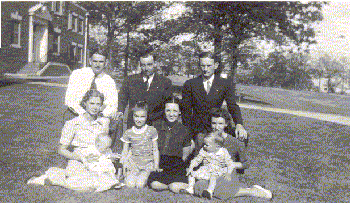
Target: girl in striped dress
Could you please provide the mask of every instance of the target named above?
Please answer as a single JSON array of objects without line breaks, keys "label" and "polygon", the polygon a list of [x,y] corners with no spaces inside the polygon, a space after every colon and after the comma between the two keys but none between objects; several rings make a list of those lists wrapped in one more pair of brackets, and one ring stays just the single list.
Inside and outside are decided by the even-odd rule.
[{"label": "girl in striped dress", "polygon": [[[231,178],[231,174],[233,170],[241,165],[239,162],[233,162],[231,157],[227,150],[223,147],[223,139],[215,133],[209,133],[204,139],[204,145],[196,157],[192,160],[187,172],[189,187],[180,192],[185,193],[194,194],[194,187],[196,179],[200,179],[209,180],[209,184],[208,189],[203,191],[202,196],[211,199],[216,186],[216,182],[217,178],[223,176],[229,181]],[[203,163],[198,170],[194,171],[193,169],[201,164]]]}]

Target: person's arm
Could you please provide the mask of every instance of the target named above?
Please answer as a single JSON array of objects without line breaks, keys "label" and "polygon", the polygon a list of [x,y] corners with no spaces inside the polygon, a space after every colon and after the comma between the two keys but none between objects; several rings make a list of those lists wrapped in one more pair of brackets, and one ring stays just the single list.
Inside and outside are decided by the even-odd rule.
[{"label": "person's arm", "polygon": [[182,158],[184,162],[185,161],[193,151],[194,150],[194,146],[195,146],[194,142],[191,138],[191,135],[189,133],[187,129],[186,129],[184,133],[183,134],[184,138],[183,147],[184,145],[183,150],[183,154]]},{"label": "person's arm", "polygon": [[204,153],[203,149],[201,149],[198,155],[192,160],[188,169],[187,170],[187,174],[188,176],[191,172],[192,174],[193,169],[199,165],[201,162],[202,164],[203,158],[204,160],[204,156],[203,152]]},{"label": "person's arm", "polygon": [[243,120],[241,114],[240,108],[236,102],[235,97],[236,97],[235,94],[236,91],[235,84],[233,81],[226,80],[225,99],[226,103],[227,101],[227,106],[228,110],[232,117],[233,121],[235,125],[235,136],[240,138],[243,139],[247,139],[247,136],[248,138],[247,132],[243,126]]},{"label": "person's arm", "polygon": [[68,149],[69,145],[60,145],[58,151],[58,155],[59,153],[62,157],[63,156],[68,159],[73,160],[83,161],[79,155],[73,152],[70,152]]},{"label": "person's arm", "polygon": [[71,144],[74,138],[76,133],[76,129],[75,124],[73,120],[66,122],[62,130],[60,141],[60,145],[58,149],[58,154],[59,154],[68,159],[82,161],[80,155],[77,154],[68,150],[68,148]]},{"label": "person's arm", "polygon": [[162,94],[160,96],[159,100],[160,102],[157,101],[158,106],[155,107],[154,111],[151,112],[153,113],[149,115],[149,120],[153,122],[161,118],[163,118],[164,111],[164,107],[166,99],[168,99],[171,93],[171,89],[172,85],[171,80],[167,78],[166,77],[163,83],[162,87],[164,87],[164,90],[162,90]]},{"label": "person's arm", "polygon": [[189,129],[191,128],[191,118],[193,106],[192,101],[192,92],[191,87],[189,83],[189,81],[186,81],[183,87],[182,93],[182,97],[183,103],[182,101],[183,106],[182,115],[182,121],[185,126]]},{"label": "person's arm", "polygon": [[120,163],[123,164],[125,163],[128,157],[129,150],[129,146],[130,144],[126,142],[123,143],[123,148],[120,160]]},{"label": "person's arm", "polygon": [[80,102],[82,98],[77,95],[81,95],[82,88],[81,85],[82,78],[80,73],[79,75],[79,71],[73,71],[70,77],[69,78],[68,84],[65,97],[65,105],[66,105],[72,109],[78,114],[80,115],[85,113],[86,111],[80,106]]},{"label": "person's arm", "polygon": [[120,115],[118,111],[118,91],[116,87],[116,85],[113,79],[109,77],[105,80],[104,87],[103,87],[105,91],[105,98],[104,105],[106,106],[102,113],[106,117],[107,117],[117,120]]},{"label": "person's arm", "polygon": [[158,148],[157,140],[154,140],[153,143],[153,147],[154,163],[154,168],[156,171],[160,170],[159,165],[160,156]]}]

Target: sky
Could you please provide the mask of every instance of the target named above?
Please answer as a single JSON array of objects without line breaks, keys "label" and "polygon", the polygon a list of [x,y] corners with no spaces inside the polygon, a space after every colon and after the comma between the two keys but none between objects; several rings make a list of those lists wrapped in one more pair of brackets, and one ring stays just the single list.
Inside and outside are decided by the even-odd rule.
[{"label": "sky", "polygon": [[324,7],[322,11],[324,19],[319,23],[315,26],[317,45],[313,46],[311,52],[313,55],[318,56],[325,54],[325,53],[329,55],[333,58],[350,57],[350,1],[346,2],[339,2],[333,1]]}]

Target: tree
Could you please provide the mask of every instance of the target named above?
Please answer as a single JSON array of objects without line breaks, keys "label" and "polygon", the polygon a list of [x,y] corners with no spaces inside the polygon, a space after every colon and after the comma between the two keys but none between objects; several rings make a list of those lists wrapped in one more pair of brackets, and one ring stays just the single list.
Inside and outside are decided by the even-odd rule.
[{"label": "tree", "polygon": [[313,39],[314,35],[314,31],[310,24],[323,18],[320,10],[325,3],[321,2],[310,2],[306,4],[299,2],[258,2],[239,2],[233,1],[223,2],[197,1],[195,2],[185,2],[186,6],[190,8],[188,13],[179,19],[177,26],[173,27],[172,31],[178,33],[186,33],[191,32],[198,36],[214,41],[215,52],[218,57],[220,68],[222,68],[221,59],[222,48],[224,43],[228,44],[226,51],[230,53],[232,62],[232,68],[231,73],[234,72],[237,66],[240,54],[239,47],[242,42],[253,37],[258,37],[264,39],[277,41],[279,43],[294,43],[298,45],[304,43],[309,44],[316,43]]},{"label": "tree", "polygon": [[122,33],[126,33],[126,46],[124,52],[125,59],[124,68],[124,76],[127,77],[127,69],[129,60],[129,56],[130,34],[137,31],[137,28],[144,24],[147,24],[147,21],[151,19],[162,11],[164,4],[163,2],[153,2],[131,1],[111,1],[91,2],[88,1],[84,2],[78,2],[83,6],[89,11],[90,15],[90,23],[97,25],[101,25],[107,29],[107,43],[109,55],[108,59],[112,60],[112,42],[116,36]]}]

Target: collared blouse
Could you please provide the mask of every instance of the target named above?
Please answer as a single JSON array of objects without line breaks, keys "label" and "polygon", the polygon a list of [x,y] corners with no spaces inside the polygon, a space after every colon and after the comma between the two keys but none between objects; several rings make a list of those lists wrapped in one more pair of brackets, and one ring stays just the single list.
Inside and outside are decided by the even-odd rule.
[{"label": "collared blouse", "polygon": [[189,133],[186,127],[181,123],[177,121],[176,122],[173,127],[170,128],[167,124],[163,119],[161,119],[154,122],[153,125],[157,130],[158,132],[158,147],[161,155],[176,156],[182,158],[183,152],[183,148],[191,145],[191,140],[192,138]]},{"label": "collared blouse", "polygon": [[77,147],[86,147],[90,145],[95,145],[95,140],[99,134],[104,133],[108,133],[109,127],[109,119],[104,117],[100,117],[93,121],[89,121],[82,115],[66,122],[63,128],[61,137],[60,142],[60,144],[65,145],[70,145],[70,144]]}]

